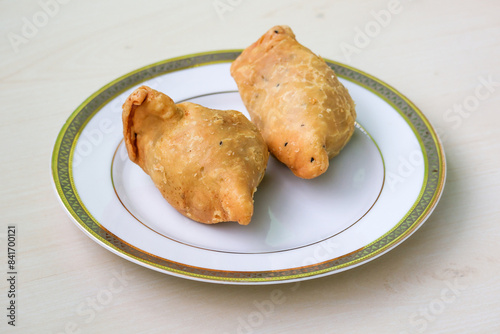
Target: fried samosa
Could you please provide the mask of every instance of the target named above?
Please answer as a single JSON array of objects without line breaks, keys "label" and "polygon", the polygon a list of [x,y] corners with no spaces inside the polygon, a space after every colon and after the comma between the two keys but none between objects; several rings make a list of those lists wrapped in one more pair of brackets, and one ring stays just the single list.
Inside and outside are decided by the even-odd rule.
[{"label": "fried samosa", "polygon": [[246,225],[250,222],[253,212],[253,195],[265,172],[269,155],[268,149],[256,126],[241,113],[233,110],[214,110],[189,102],[175,104],[171,98],[146,86],[142,86],[134,91],[127,99],[123,106],[123,128],[124,138],[129,158],[147,173],[166,200],[183,215],[201,223],[212,224],[227,221],[235,221],[242,225]]},{"label": "fried samosa", "polygon": [[236,82],[242,99],[252,119],[262,134],[272,154],[291,169],[294,174],[302,178],[309,179],[319,176],[327,170],[331,158],[337,155],[353,135],[356,115],[354,103],[347,90],[339,81],[335,73],[324,60],[296,41],[294,33],[288,26],[275,26],[249,47],[232,63],[230,70],[232,76]]}]

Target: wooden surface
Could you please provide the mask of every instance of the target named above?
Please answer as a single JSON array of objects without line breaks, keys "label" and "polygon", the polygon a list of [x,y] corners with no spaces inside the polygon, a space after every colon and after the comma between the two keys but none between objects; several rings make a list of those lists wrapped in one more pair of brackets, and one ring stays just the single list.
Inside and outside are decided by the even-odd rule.
[{"label": "wooden surface", "polygon": [[[0,332],[37,333],[477,333],[500,333],[500,283],[499,274],[500,198],[500,3],[496,0],[469,1],[455,0],[347,1],[251,1],[247,0],[163,1],[62,1],[0,0],[0,113],[1,179],[0,268]],[[166,275],[135,265],[107,251],[85,236],[71,221],[60,206],[51,184],[50,159],[56,135],[71,112],[86,98],[108,82],[136,68],[171,57],[212,50],[244,48],[274,24],[288,24],[295,30],[298,40],[322,56],[354,66],[391,84],[413,101],[441,133],[448,161],[448,177],[443,197],[432,216],[416,234],[389,253],[365,265],[343,273],[296,284],[261,286],[225,286],[191,281]],[[17,225],[17,327],[7,325],[7,225]],[[283,293],[279,303],[268,306],[275,289]],[[371,28],[369,41],[359,36],[362,30]],[[376,15],[383,25],[375,22]]]}]

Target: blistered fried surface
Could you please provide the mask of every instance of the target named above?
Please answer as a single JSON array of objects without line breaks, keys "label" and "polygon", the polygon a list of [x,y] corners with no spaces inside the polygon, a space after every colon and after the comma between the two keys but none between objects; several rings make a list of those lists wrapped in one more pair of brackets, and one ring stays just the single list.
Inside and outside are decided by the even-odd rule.
[{"label": "blistered fried surface", "polygon": [[356,115],[354,103],[347,90],[339,81],[333,70],[319,57],[297,42],[291,29],[286,26],[277,26],[272,28],[257,41],[246,49],[231,65],[231,73],[237,84],[242,99],[254,122],[261,132],[272,153],[292,170],[295,175],[304,178],[313,178],[325,172],[329,165],[329,159],[337,155],[353,135]]},{"label": "blistered fried surface", "polygon": [[244,226],[250,222],[253,212],[253,194],[264,175],[269,154],[266,144],[256,127],[242,113],[232,110],[215,110],[191,103],[176,104],[166,95],[143,85],[133,92],[126,101],[123,108],[124,139],[130,159],[141,167],[151,178],[166,200],[183,215],[200,222],[210,224],[226,221],[236,221]]}]

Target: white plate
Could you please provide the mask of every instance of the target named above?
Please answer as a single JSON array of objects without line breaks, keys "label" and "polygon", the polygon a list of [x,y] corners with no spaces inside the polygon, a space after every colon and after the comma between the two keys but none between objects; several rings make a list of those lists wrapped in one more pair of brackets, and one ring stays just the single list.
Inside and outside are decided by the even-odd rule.
[{"label": "white plate", "polygon": [[266,174],[255,195],[255,213],[248,227],[230,223],[211,225],[200,224],[182,216],[165,201],[148,176],[128,159],[122,139],[121,106],[128,95],[138,86],[144,84],[165,93],[178,102],[188,100],[211,108],[240,110],[248,116],[229,72],[230,63],[241,51],[220,51],[176,58],[151,65],[128,74],[107,85],[87,99],[70,117],[60,132],[53,151],[52,168],[54,183],[63,206],[78,226],[100,245],[131,261],[162,272],[182,277],[211,282],[241,284],[262,284],[297,281],[336,273],[367,262],[395,247],[422,225],[437,203],[444,187],[446,169],[443,149],[435,132],[423,115],[410,101],[385,83],[360,71],[328,60],[356,102],[358,118],[355,134],[343,151],[331,161],[329,171],[314,180],[303,180],[296,177],[283,165],[271,157]]}]

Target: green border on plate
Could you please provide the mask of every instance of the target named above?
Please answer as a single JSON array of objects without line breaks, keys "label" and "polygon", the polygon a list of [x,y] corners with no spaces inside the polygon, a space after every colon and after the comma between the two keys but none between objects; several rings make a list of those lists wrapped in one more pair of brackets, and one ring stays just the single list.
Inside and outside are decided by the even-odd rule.
[{"label": "green border on plate", "polygon": [[271,271],[225,271],[191,266],[156,256],[139,249],[119,238],[103,227],[87,210],[78,196],[73,179],[72,170],[73,156],[78,137],[90,119],[108,102],[129,88],[160,75],[184,69],[216,63],[232,62],[243,50],[227,50],[202,53],[174,58],[155,63],[124,75],[103,87],[88,98],[72,113],[62,128],[56,140],[52,157],[52,173],[57,193],[71,217],[86,231],[98,241],[125,257],[139,261],[149,266],[189,278],[197,278],[209,281],[246,282],[287,281],[341,270],[382,254],[399,244],[424,222],[437,203],[444,187],[446,168],[443,148],[433,128],[419,109],[409,100],[389,85],[366,73],[346,65],[329,60],[325,60],[338,76],[364,87],[388,102],[402,116],[412,129],[419,141],[423,153],[425,169],[424,182],[419,196],[405,217],[388,232],[370,244],[349,254],[314,265]]}]

